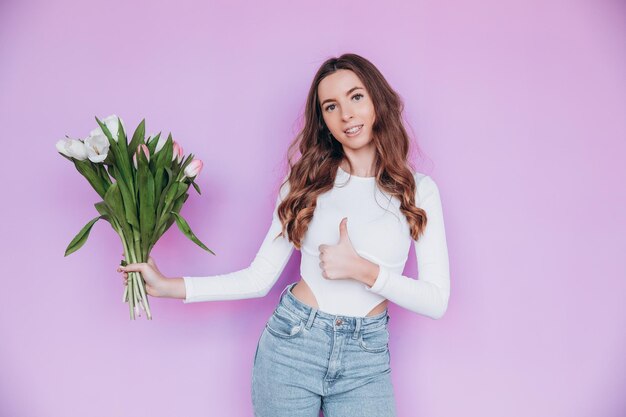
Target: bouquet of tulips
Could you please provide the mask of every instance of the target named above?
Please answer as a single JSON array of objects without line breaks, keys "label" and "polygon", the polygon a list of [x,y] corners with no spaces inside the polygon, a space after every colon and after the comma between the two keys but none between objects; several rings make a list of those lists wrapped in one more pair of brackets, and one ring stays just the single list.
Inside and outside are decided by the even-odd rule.
[{"label": "bouquet of tulips", "polygon": [[[91,131],[85,140],[68,138],[57,141],[56,148],[61,155],[72,162],[102,199],[94,205],[100,215],[88,222],[72,240],[65,251],[66,256],[76,251],[84,245],[92,227],[100,218],[108,221],[121,239],[126,259],[121,261],[122,265],[147,262],[151,250],[159,239],[175,221],[180,230],[191,240],[205,250],[213,254],[194,234],[185,219],[178,213],[189,196],[187,192],[191,184],[200,195],[200,189],[194,181],[204,165],[191,154],[185,158],[180,144],[173,140],[170,133],[166,140],[159,134],[145,139],[145,119],[141,121],[128,144],[122,120],[113,114],[102,121],[95,117],[99,127]],[[152,319],[144,281],[139,272],[130,272],[124,291],[123,301],[129,303],[131,321],[141,315],[139,308],[144,309],[148,320]]]}]

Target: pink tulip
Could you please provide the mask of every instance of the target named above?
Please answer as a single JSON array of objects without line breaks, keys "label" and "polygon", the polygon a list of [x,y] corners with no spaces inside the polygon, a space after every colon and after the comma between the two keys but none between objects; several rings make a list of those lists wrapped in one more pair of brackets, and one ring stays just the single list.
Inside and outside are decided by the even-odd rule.
[{"label": "pink tulip", "polygon": [[187,177],[195,177],[199,174],[202,169],[203,165],[202,161],[198,159],[194,159],[185,167],[184,171],[184,175]]},{"label": "pink tulip", "polygon": [[144,144],[140,144],[137,149],[135,153],[133,155],[133,163],[136,170],[137,168],[137,156],[140,151],[143,151],[149,163],[150,159],[150,155],[149,148]]},{"label": "pink tulip", "polygon": [[181,145],[177,142],[173,140],[173,150],[172,161],[176,160],[177,158],[177,162],[181,162],[184,156],[183,149]]},{"label": "pink tulip", "polygon": [[141,149],[144,153],[149,163],[150,159],[150,153],[149,149],[146,144],[140,144],[138,148],[139,149]]}]

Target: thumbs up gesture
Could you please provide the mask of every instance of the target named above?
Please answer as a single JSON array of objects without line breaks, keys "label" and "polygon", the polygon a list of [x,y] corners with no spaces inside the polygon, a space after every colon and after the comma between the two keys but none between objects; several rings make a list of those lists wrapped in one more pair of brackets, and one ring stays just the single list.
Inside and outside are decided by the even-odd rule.
[{"label": "thumbs up gesture", "polygon": [[336,245],[319,245],[319,249],[320,267],[322,272],[322,276],[327,279],[341,279],[354,278],[356,270],[363,258],[355,251],[348,236],[347,223],[347,218],[343,218],[339,225],[340,236],[339,241]]}]

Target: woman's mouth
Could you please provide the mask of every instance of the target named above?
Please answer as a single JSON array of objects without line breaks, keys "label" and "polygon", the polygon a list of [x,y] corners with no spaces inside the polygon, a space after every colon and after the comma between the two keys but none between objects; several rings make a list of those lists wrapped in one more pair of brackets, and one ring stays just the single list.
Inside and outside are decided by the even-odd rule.
[{"label": "woman's mouth", "polygon": [[362,125],[355,126],[351,128],[344,130],[344,132],[348,137],[352,137],[357,135],[361,132],[363,125],[361,124]]}]

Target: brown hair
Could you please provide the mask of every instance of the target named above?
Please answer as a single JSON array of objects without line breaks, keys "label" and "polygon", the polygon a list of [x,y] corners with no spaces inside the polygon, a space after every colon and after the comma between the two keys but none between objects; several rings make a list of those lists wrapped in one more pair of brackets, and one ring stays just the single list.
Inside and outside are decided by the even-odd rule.
[{"label": "brown hair", "polygon": [[[301,241],[313,216],[318,195],[333,189],[336,174],[339,166],[344,157],[342,145],[331,134],[323,119],[317,92],[318,86],[322,79],[340,69],[353,71],[363,83],[373,101],[375,113],[375,121],[372,127],[372,139],[376,147],[375,166],[375,176],[378,187],[401,201],[400,210],[406,217],[409,224],[411,237],[416,240],[422,234],[427,222],[426,212],[415,205],[416,183],[407,157],[409,151],[410,141],[402,121],[403,102],[399,96],[391,87],[380,72],[370,61],[356,54],[347,53],[339,57],[326,60],[317,71],[308,93],[304,115],[304,126],[288,149],[289,174],[281,184],[281,190],[285,183],[289,182],[289,191],[277,208],[277,213],[282,224],[282,232],[275,237],[288,235],[289,239],[297,249],[301,249]],[[300,159],[293,163],[293,153],[297,145],[301,155]],[[350,160],[345,158],[351,170]]]}]

